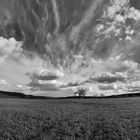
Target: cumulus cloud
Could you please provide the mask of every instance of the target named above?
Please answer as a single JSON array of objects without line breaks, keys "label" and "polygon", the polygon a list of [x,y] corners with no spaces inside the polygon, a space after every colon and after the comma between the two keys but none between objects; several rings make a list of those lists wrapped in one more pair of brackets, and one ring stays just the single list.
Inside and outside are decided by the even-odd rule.
[{"label": "cumulus cloud", "polygon": [[14,56],[15,54],[15,56],[20,53],[22,49],[21,50],[22,42],[19,42],[14,39],[15,38],[6,39],[2,37],[0,37],[0,61],[3,62],[5,61],[5,59],[11,56]]},{"label": "cumulus cloud", "polygon": [[103,73],[98,76],[94,76],[90,78],[90,81],[95,81],[101,83],[113,83],[118,81],[122,82],[126,82],[127,76],[124,76],[126,75],[116,73],[116,74],[107,73]]},{"label": "cumulus cloud", "polygon": [[[14,91],[18,91],[26,93],[30,93],[32,92],[28,89],[36,86],[36,88],[42,87],[39,89],[44,90],[46,90],[52,86],[52,87],[56,88],[61,84],[56,81],[51,81],[52,80],[58,79],[61,77],[63,77],[63,73],[57,70],[52,70],[43,69],[44,66],[45,68],[47,64],[45,63],[44,65],[44,60],[40,58],[37,56],[34,57],[34,59],[30,59],[22,48],[22,42],[19,42],[14,39],[15,38],[6,39],[2,37],[0,37],[0,78],[5,79],[0,81],[0,89],[3,90]],[[46,80],[50,80],[50,82],[51,83],[43,83],[42,81],[46,82],[44,81]],[[8,84],[6,84],[6,81],[10,81],[9,82],[11,86],[8,86]],[[36,80],[30,81],[33,79],[37,79],[39,81],[35,82],[35,81]],[[32,86],[28,88],[27,84],[31,85]],[[39,71],[37,70],[40,69]]]},{"label": "cumulus cloud", "polygon": [[128,18],[131,18],[135,20],[135,21],[140,20],[140,11],[138,10],[133,7],[132,8],[131,6],[130,11],[128,15]]},{"label": "cumulus cloud", "polygon": [[39,80],[52,80],[59,79],[59,78],[64,76],[64,74],[58,70],[53,70],[51,71],[47,69],[43,69],[41,70],[29,73],[26,74],[28,75],[32,78],[35,78]]},{"label": "cumulus cloud", "polygon": [[133,35],[137,33],[137,31],[134,27],[134,26],[140,19],[140,11],[136,9],[135,8],[130,6],[129,1],[130,0],[111,0],[111,4],[108,6],[107,7],[101,19],[102,19],[103,23],[102,21],[98,26],[97,24],[96,30],[97,34],[104,34],[106,38],[107,36],[109,39],[113,35],[120,38],[126,39],[126,41],[132,41]]},{"label": "cumulus cloud", "polygon": [[[116,83],[118,82],[123,83],[127,82],[134,71],[138,68],[138,64],[134,62],[131,60],[126,60],[124,54],[118,54],[120,55],[113,56],[106,60],[104,60],[98,59],[100,60],[93,59],[89,59],[89,61],[84,60],[82,56],[76,56],[76,60],[77,60],[79,65],[79,61],[82,62],[86,63],[86,67],[79,69],[77,68],[77,72],[75,73],[68,73],[64,72],[64,73],[59,70],[52,69],[48,67],[44,68],[42,67],[37,70],[38,69],[35,69],[26,75],[31,79],[28,85],[29,90],[34,91],[54,91],[72,89],[70,90],[75,89],[81,86],[89,87],[93,87],[92,86],[87,84],[97,84],[102,83],[109,84]],[[108,87],[108,90],[111,90],[111,88],[116,92],[115,85]],[[98,87],[97,85],[99,91],[105,87],[102,86]],[[122,91],[121,87],[116,90],[119,92],[118,90]],[[90,92],[91,93],[90,95],[94,93]],[[102,92],[104,91],[106,90],[102,90]]]},{"label": "cumulus cloud", "polygon": [[31,81],[28,85],[27,83],[28,87],[30,87],[31,90],[36,90],[34,89],[42,91],[56,90],[60,90],[60,87],[63,86],[64,86],[64,82],[59,81],[59,77],[60,78],[64,76],[64,74],[58,70],[51,70],[53,71],[46,69],[42,69],[34,72],[28,73],[27,74],[31,79]]}]

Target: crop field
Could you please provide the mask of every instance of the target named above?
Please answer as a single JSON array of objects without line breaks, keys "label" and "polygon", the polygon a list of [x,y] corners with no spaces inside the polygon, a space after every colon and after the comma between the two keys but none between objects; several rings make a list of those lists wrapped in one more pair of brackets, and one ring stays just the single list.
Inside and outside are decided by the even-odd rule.
[{"label": "crop field", "polygon": [[34,99],[36,100],[22,99],[0,99],[0,140],[140,140],[140,98],[117,98],[115,99],[52,99],[40,100]]}]

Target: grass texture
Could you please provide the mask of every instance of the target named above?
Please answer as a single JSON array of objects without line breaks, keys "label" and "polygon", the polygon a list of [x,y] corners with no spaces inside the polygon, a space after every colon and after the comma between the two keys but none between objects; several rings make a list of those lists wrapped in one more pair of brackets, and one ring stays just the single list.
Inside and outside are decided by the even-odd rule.
[{"label": "grass texture", "polygon": [[17,99],[0,99],[0,140],[140,140],[140,98],[119,98],[117,99],[57,99],[39,100]]}]

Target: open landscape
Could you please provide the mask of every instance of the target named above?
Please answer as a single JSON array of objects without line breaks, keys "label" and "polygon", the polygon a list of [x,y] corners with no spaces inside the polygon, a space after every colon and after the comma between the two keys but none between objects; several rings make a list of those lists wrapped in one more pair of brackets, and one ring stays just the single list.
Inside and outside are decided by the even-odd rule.
[{"label": "open landscape", "polygon": [[0,140],[140,140],[140,0],[0,0]]},{"label": "open landscape", "polygon": [[18,99],[4,98],[0,99],[0,140],[61,140],[140,140],[140,97],[132,98],[123,98],[101,99],[83,99],[77,98],[71,99],[67,98],[63,99],[43,99],[45,100],[37,99]]}]

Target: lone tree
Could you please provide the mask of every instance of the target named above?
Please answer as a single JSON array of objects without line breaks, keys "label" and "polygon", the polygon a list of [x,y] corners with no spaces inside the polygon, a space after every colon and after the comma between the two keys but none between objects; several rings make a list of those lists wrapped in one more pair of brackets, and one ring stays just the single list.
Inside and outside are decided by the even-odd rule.
[{"label": "lone tree", "polygon": [[83,88],[78,88],[77,91],[74,92],[74,96],[78,96],[77,95],[80,97],[85,96],[87,93],[87,89]]}]

